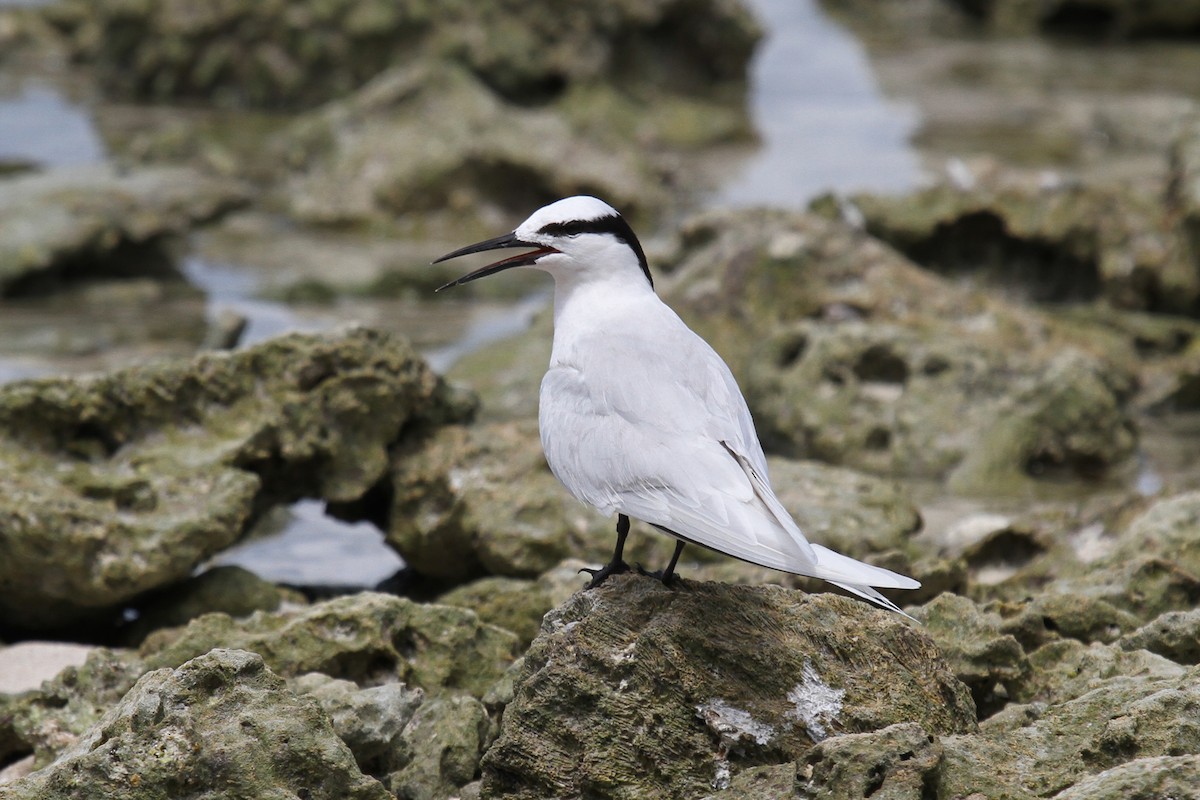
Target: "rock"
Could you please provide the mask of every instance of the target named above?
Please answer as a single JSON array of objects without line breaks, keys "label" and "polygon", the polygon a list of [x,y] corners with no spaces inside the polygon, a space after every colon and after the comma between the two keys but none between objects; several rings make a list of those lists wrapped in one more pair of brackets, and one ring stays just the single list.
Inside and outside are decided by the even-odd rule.
[{"label": "rock", "polygon": [[255,654],[234,650],[215,650],[174,669],[161,669],[147,674],[74,745],[53,764],[5,787],[5,797],[14,800],[54,797],[183,796],[205,788],[231,796],[262,797],[303,796],[344,800],[387,800],[390,796],[378,782],[363,775],[315,702],[297,697]]},{"label": "rock", "polygon": [[819,743],[805,756],[798,768],[800,776],[795,796],[807,800],[835,800],[852,797],[877,797],[889,800],[922,800],[930,796],[928,789],[935,779],[942,753],[936,739],[914,723],[899,723],[875,732],[837,736]]},{"label": "rock", "polygon": [[[392,465],[392,506],[386,539],[412,569],[427,575],[458,581],[484,574],[526,578],[542,574],[570,555],[594,564],[608,560],[613,544],[615,519],[606,519],[574,499],[546,468],[535,422],[528,420],[479,426],[448,426],[433,433],[418,449],[397,450]],[[916,557],[907,539],[920,526],[920,517],[908,496],[897,485],[850,470],[772,458],[769,465],[781,500],[812,539],[858,557],[892,551]],[[629,563],[666,564],[675,541],[654,531],[642,536],[638,525],[626,549]],[[730,560],[696,546],[685,550],[684,560],[724,563]]]},{"label": "rock", "polygon": [[1159,499],[1131,521],[1121,535],[1115,552],[1105,563],[1126,563],[1138,556],[1153,555],[1165,560],[1175,567],[1200,577],[1200,491],[1191,491]]},{"label": "rock", "polygon": [[1200,755],[1179,755],[1138,759],[1091,776],[1054,796],[1054,800],[1131,800],[1135,798],[1171,798],[1175,800],[1195,800],[1200,794],[1197,789],[1200,784]]},{"label": "rock", "polygon": [[197,564],[236,541],[260,510],[308,496],[341,503],[359,499],[382,479],[388,467],[388,448],[404,436],[468,414],[471,406],[434,375],[403,341],[364,329],[346,329],[318,336],[291,335],[228,354],[206,354],[186,362],[157,363],[84,378],[52,378],[10,383],[0,388],[0,465],[10,478],[0,489],[0,541],[7,556],[0,563],[0,619],[22,629],[44,629],[110,614],[139,594],[186,579]]},{"label": "rock", "polygon": [[1200,751],[1200,731],[1191,717],[1200,693],[1194,673],[1177,678],[1113,677],[1079,697],[1051,707],[1012,706],[982,724],[978,736],[944,736],[941,740],[944,754],[937,787],[939,797],[965,797],[976,791],[987,797],[1043,797],[1055,794],[1094,774],[1143,758]]},{"label": "rock", "polygon": [[1016,686],[1030,670],[1029,663],[1021,646],[1013,636],[1004,632],[1000,615],[982,611],[971,600],[957,595],[943,594],[921,607],[912,610],[912,615],[925,626],[925,630],[935,643],[957,678],[969,688],[980,716],[989,716],[1005,704]]},{"label": "rock", "polygon": [[1005,618],[1002,628],[1005,632],[1013,634],[1027,650],[1032,650],[1050,639],[1060,637],[1073,638],[1085,643],[1096,641],[1107,643],[1115,642],[1123,633],[1137,628],[1140,620],[1134,614],[1116,607],[1102,599],[1081,593],[1057,592],[1051,589],[1025,602],[1003,605],[999,609]]},{"label": "rock", "polygon": [[1194,36],[1200,21],[1200,4],[1188,0],[1163,5],[1142,3],[1131,0],[1096,0],[1090,3],[1078,3],[1067,0],[1050,0],[1033,4],[1017,0],[951,0],[951,4],[973,19],[981,21],[991,32],[1009,35],[1029,35],[1033,34],[1066,35],[1104,41],[1129,38]]},{"label": "rock", "polygon": [[495,576],[482,578],[455,588],[439,597],[437,603],[471,609],[485,622],[517,633],[523,648],[527,647],[536,635],[547,612],[565,602],[585,585],[579,573],[586,563],[576,559],[568,559],[552,570],[544,573],[536,581]]},{"label": "rock", "polygon": [[1011,685],[1012,699],[1022,703],[1038,703],[1053,705],[1077,698],[1098,687],[1110,679],[1122,676],[1133,678],[1178,679],[1184,675],[1186,669],[1172,661],[1145,650],[1124,649],[1095,642],[1087,644],[1074,640],[1059,640],[1045,644],[1029,654],[1029,668],[1022,677]]},{"label": "rock", "polygon": [[407,763],[387,777],[385,782],[391,792],[403,800],[419,800],[454,797],[458,789],[478,778],[480,757],[488,744],[489,718],[484,706],[476,699],[465,696],[435,698],[422,705],[405,728],[402,737],[409,757]]},{"label": "rock", "polygon": [[[190,99],[231,106],[307,105],[347,93],[389,66],[430,62],[446,68],[455,63],[487,80],[499,93],[531,103],[556,95],[571,85],[621,79],[644,84],[698,86],[742,79],[758,33],[750,13],[739,3],[636,2],[616,7],[579,9],[565,16],[557,6],[540,4],[505,7],[482,4],[453,5],[337,0],[278,6],[212,6],[199,13],[183,0],[131,0],[113,8],[72,1],[52,10],[51,19],[67,32],[74,57],[97,64],[104,86],[115,95],[160,101]],[[234,40],[224,34],[231,29],[241,32]]]},{"label": "rock", "polygon": [[1122,638],[1119,645],[1126,650],[1147,650],[1170,659],[1176,663],[1191,665],[1200,663],[1200,608],[1187,611],[1168,612]]},{"label": "rock", "polygon": [[290,681],[289,686],[300,695],[314,698],[329,718],[338,737],[350,748],[359,767],[366,774],[380,778],[400,765],[407,756],[405,744],[400,741],[401,735],[425,700],[425,693],[420,689],[410,689],[401,683],[390,683],[363,689],[351,681],[338,680],[316,672],[302,675]]},{"label": "rock", "polygon": [[189,169],[160,167],[121,172],[110,166],[52,170],[4,181],[4,191],[0,193],[0,297],[48,288],[63,280],[145,274],[178,279],[171,247],[174,240],[196,226],[248,202],[247,190],[236,182],[206,176]]},{"label": "rock", "polygon": [[139,599],[140,615],[125,635],[125,640],[135,646],[155,629],[180,626],[205,613],[221,612],[233,617],[244,617],[256,611],[276,611],[284,600],[303,602],[303,596],[280,588],[245,569],[235,566],[218,566],[148,597]]},{"label": "rock", "polygon": [[586,790],[590,796],[699,797],[728,785],[746,765],[789,762],[806,754],[815,742],[837,734],[877,730],[899,722],[915,722],[934,734],[974,731],[975,713],[968,693],[937,654],[932,642],[903,618],[871,609],[861,602],[828,595],[806,595],[771,586],[747,587],[685,581],[673,590],[640,576],[617,576],[595,590],[578,594],[547,617],[528,654],[513,700],[504,711],[500,736],[483,760],[483,795],[494,797],[576,796]]},{"label": "rock", "polygon": [[473,612],[448,606],[420,604],[407,599],[374,592],[336,598],[306,607],[271,613],[257,612],[239,621],[224,614],[210,614],[197,618],[183,628],[155,632],[143,643],[139,653],[148,668],[178,665],[215,647],[236,647],[260,654],[270,667],[286,677],[314,671],[367,686],[399,681],[431,693],[446,689],[480,696],[500,677],[519,651],[515,634],[481,622]]},{"label": "rock", "polygon": [[1037,477],[1059,474],[1090,477],[1118,466],[1130,455],[1135,439],[1126,404],[1133,388],[1131,373],[1092,354],[1044,314],[1000,301],[925,272],[889,248],[843,224],[795,213],[754,210],[705,214],[684,225],[662,291],[690,325],[708,339],[734,369],[768,450],[898,476],[942,478],[958,490],[991,493],[1019,492]]},{"label": "rock", "polygon": [[1160,198],[1141,195],[1128,186],[1112,188],[1070,182],[1047,186],[1041,174],[997,171],[966,189],[946,181],[904,196],[856,196],[853,202],[863,215],[867,231],[892,245],[923,266],[948,275],[962,275],[1027,299],[1056,303],[1086,301],[1102,296],[1116,307],[1177,312],[1193,311],[1200,297],[1200,274],[1180,237],[1182,232],[1165,214]]},{"label": "rock", "polygon": [[93,651],[82,665],[68,667],[34,691],[16,698],[10,705],[8,716],[13,737],[9,747],[10,751],[33,754],[35,768],[40,769],[54,761],[66,750],[76,745],[85,732],[94,726],[128,692],[146,669],[120,652],[100,648]]},{"label": "rock", "polygon": [[729,781],[728,787],[704,799],[706,800],[776,800],[792,797],[796,776],[796,765],[792,763],[745,768]]},{"label": "rock", "polygon": [[[293,169],[279,198],[293,217],[309,224],[395,226],[421,219],[422,230],[476,231],[481,238],[487,230],[560,197],[583,193],[599,194],[629,214],[660,213],[670,200],[707,173],[687,168],[679,153],[742,134],[741,109],[708,104],[689,112],[701,119],[710,111],[709,135],[687,145],[670,140],[672,119],[652,106],[638,108],[640,147],[621,147],[628,141],[626,131],[615,131],[610,106],[620,98],[575,93],[555,106],[533,108],[506,103],[478,78],[452,67],[401,68],[382,74],[356,94],[310,113],[276,140],[278,159]],[[606,110],[597,117],[595,106]]]},{"label": "rock", "polygon": [[490,425],[484,428],[448,427],[437,432],[416,452],[398,452],[392,463],[392,505],[387,540],[413,569],[431,576],[456,579],[483,574],[530,577],[546,571],[570,555],[597,554],[603,549],[601,529],[611,527],[568,495],[545,465],[535,423]]}]

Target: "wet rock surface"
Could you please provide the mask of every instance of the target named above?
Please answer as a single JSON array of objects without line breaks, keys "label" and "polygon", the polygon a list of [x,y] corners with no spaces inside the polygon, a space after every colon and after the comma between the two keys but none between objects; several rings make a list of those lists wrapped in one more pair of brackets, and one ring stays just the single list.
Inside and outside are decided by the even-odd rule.
[{"label": "wet rock surface", "polygon": [[177,277],[173,248],[185,232],[249,201],[248,190],[239,183],[204,175],[185,168],[157,167],[124,172],[105,165],[86,169],[56,170],[5,180],[0,189],[0,297],[54,286],[60,281],[136,275]]},{"label": "wet rock surface", "polygon": [[146,591],[183,580],[204,559],[235,542],[261,509],[307,495],[348,502],[364,495],[386,473],[388,448],[406,428],[462,415],[466,408],[404,343],[361,329],[321,336],[289,336],[248,350],[138,368],[90,378],[54,378],[0,387],[0,460],[11,477],[0,489],[0,538],[7,554],[0,566],[0,610],[7,625],[25,629],[53,627],[103,615]]}]

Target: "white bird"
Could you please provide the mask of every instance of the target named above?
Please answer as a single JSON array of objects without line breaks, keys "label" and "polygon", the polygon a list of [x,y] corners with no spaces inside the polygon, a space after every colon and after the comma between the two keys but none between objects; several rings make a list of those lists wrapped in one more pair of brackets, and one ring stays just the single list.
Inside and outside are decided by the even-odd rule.
[{"label": "white bird", "polygon": [[544,453],[551,470],[572,495],[608,515],[617,514],[617,543],[610,563],[593,571],[588,589],[629,568],[622,556],[631,516],[679,539],[667,568],[655,575],[669,585],[684,544],[693,542],[760,566],[825,580],[883,607],[904,613],[874,588],[915,589],[919,582],[809,542],[771,489],[766,461],[748,407],[726,363],[657,296],[644,252],[633,230],[614,208],[591,196],[561,199],[536,211],[513,232],[451,252],[433,263],[499,248],[533,249],[485,266],[439,288],[456,286],[515,267],[531,266],[550,273],[555,280],[553,349],[540,391],[539,426]]}]

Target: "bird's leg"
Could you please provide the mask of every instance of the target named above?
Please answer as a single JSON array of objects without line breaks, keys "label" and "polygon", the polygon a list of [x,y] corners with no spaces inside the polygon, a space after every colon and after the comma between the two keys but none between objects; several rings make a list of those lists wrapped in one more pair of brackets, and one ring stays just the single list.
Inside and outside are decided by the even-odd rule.
[{"label": "bird's leg", "polygon": [[664,585],[669,586],[679,578],[674,573],[680,555],[686,543],[680,539],[676,544],[674,552],[665,570],[660,570],[653,572],[649,572],[638,566],[638,572],[643,575],[659,579]]},{"label": "bird's leg", "polygon": [[579,571],[589,573],[593,578],[584,589],[591,589],[598,586],[611,575],[627,572],[631,569],[623,560],[623,549],[630,527],[630,521],[627,515],[619,514],[616,527],[617,539],[615,550],[609,563],[599,569],[583,568]]}]

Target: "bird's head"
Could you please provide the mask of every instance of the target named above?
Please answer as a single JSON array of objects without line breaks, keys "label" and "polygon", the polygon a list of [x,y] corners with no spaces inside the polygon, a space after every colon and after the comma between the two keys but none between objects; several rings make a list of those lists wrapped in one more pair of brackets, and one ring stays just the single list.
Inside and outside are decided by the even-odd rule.
[{"label": "bird's head", "polygon": [[459,249],[437,259],[435,263],[470,254],[504,248],[524,248],[526,252],[497,261],[442,286],[438,290],[459,285],[514,267],[531,266],[551,273],[555,278],[590,279],[602,277],[645,281],[652,287],[653,283],[642,247],[632,229],[616,210],[599,199],[589,196],[573,196],[554,202],[536,211],[511,233]]}]

